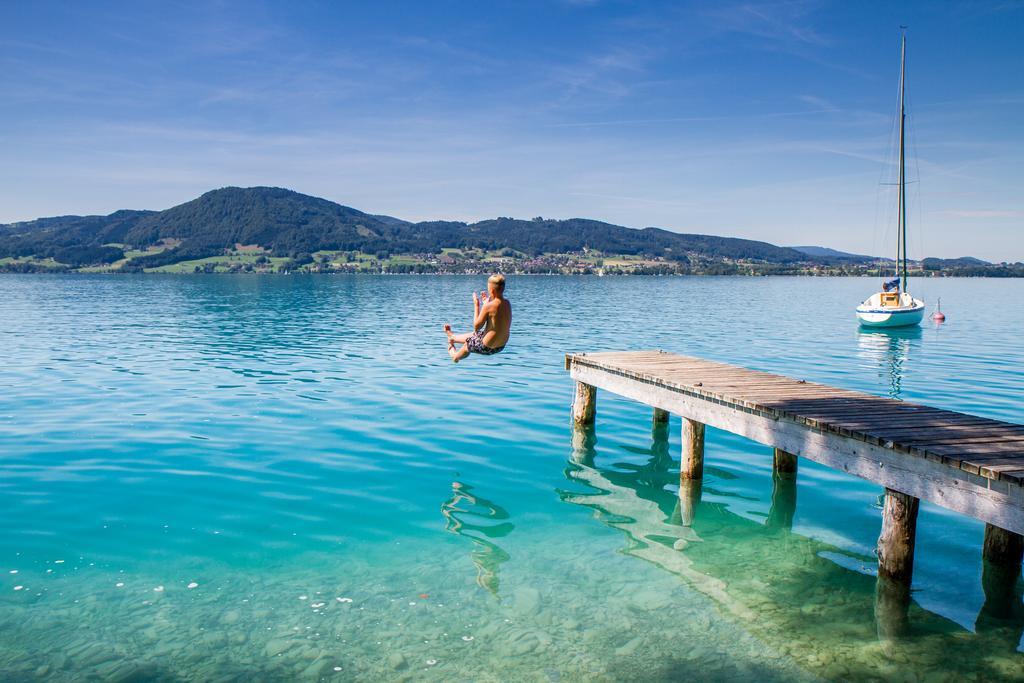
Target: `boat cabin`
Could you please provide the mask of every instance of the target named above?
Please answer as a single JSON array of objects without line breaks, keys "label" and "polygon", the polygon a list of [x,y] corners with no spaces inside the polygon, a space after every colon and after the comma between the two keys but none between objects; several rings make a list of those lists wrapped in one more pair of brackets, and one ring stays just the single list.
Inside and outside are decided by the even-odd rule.
[{"label": "boat cabin", "polygon": [[880,295],[880,305],[883,307],[900,307],[900,299],[899,292],[882,292]]}]

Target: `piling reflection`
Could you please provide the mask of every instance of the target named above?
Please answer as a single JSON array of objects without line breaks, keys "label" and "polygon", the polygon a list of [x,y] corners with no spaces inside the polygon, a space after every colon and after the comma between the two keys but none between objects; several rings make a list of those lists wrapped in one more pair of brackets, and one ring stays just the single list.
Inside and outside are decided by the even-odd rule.
[{"label": "piling reflection", "polygon": [[975,623],[975,629],[978,634],[984,634],[1001,643],[1011,651],[1016,650],[1024,634],[1024,605],[1022,599],[1021,573],[1019,567],[1009,568],[985,561],[983,565],[982,584],[985,596],[985,601]]},{"label": "piling reflection", "polygon": [[570,458],[571,462],[581,466],[593,467],[594,459],[596,455],[596,433],[593,425],[586,426],[578,425],[574,425],[572,432],[572,452]]},{"label": "piling reflection", "polygon": [[702,498],[703,484],[702,480],[681,479],[679,483],[678,497],[676,509],[673,515],[673,520],[685,527],[692,527]]},{"label": "piling reflection", "polygon": [[[991,608],[981,611],[977,636],[952,621],[919,607],[906,587],[877,581],[871,572],[876,559],[791,532],[798,484],[794,473],[781,472],[773,478],[772,508],[765,523],[734,513],[720,502],[721,471],[706,467],[703,490],[714,493],[714,500],[701,500],[699,483],[678,492],[678,461],[668,456],[667,441],[655,424],[650,448],[622,446],[623,451],[646,457],[621,463],[608,454],[609,444],[599,449],[593,430],[573,435],[573,449],[564,475],[572,484],[558,493],[562,501],[594,510],[596,519],[623,534],[622,553],[645,561],[677,576],[689,588],[707,597],[719,612],[739,622],[767,646],[807,670],[830,680],[867,679],[887,680],[911,661],[929,662],[933,671],[915,671],[921,678],[933,673],[937,680],[1006,678],[1007,667],[1020,666],[1024,658],[1012,652],[1024,631],[1019,613],[1021,598],[1017,582],[991,580]],[[1007,590],[1017,611],[995,610],[1007,604]]]},{"label": "piling reflection", "polygon": [[773,470],[771,504],[766,522],[766,526],[771,529],[788,531],[792,529],[795,514],[797,498],[797,477],[796,472],[784,472]]},{"label": "piling reflection", "polygon": [[[509,519],[509,514],[503,507],[472,492],[473,487],[459,482],[452,482],[452,497],[441,505],[441,513],[446,519],[445,530],[468,538],[473,542],[474,548],[470,555],[477,572],[476,581],[479,586],[487,590],[495,597],[499,597],[499,570],[501,565],[510,559],[509,555],[492,540],[506,536],[515,528],[511,522],[503,521]],[[486,520],[500,522],[496,524],[470,523],[466,518],[473,520]]]},{"label": "piling reflection", "polygon": [[903,328],[895,328],[890,330],[876,329],[870,330],[858,329],[858,356],[878,372],[879,377],[887,388],[887,395],[891,398],[900,398],[905,366],[912,349],[922,337],[922,329],[918,326]]},{"label": "piling reflection", "polygon": [[892,658],[898,654],[898,643],[910,634],[909,611],[911,603],[910,588],[907,584],[879,576],[876,582],[874,612],[877,636],[884,653]]}]

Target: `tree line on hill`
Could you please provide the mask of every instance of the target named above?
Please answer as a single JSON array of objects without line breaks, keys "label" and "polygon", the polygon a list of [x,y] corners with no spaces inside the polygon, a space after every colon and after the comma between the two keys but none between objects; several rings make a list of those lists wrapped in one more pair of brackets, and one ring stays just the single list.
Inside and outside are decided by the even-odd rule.
[{"label": "tree line on hill", "polygon": [[[444,248],[494,250],[509,249],[531,257],[547,253],[575,253],[588,249],[604,253],[650,257],[684,265],[695,258],[726,262],[745,261],[780,265],[845,263],[868,257],[835,256],[839,252],[812,254],[759,241],[695,234],[682,234],[656,228],[634,229],[589,219],[550,220],[539,217],[529,220],[501,217],[470,224],[452,221],[429,221],[413,223],[386,216],[372,215],[322,199],[279,188],[226,188],[207,192],[196,199],[163,211],[121,210],[107,216],[62,216],[0,226],[0,257],[50,259],[69,268],[109,265],[125,259],[125,249],[144,250],[171,242],[177,246],[133,257],[119,268],[125,273],[223,254],[239,245],[257,245],[271,255],[298,258],[323,250],[357,251],[385,258],[391,254],[438,253]],[[18,269],[19,264],[8,264],[8,270]]]}]

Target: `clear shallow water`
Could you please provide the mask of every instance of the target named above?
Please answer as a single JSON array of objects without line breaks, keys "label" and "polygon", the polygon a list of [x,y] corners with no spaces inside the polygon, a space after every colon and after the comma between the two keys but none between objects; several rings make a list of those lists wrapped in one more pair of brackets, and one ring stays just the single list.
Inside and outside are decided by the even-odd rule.
[{"label": "clear shallow water", "polygon": [[678,420],[665,433],[652,430],[648,408],[601,393],[595,439],[574,441],[567,422],[571,385],[561,363],[565,351],[656,347],[1024,423],[1024,353],[1017,337],[1024,310],[1024,281],[920,280],[914,294],[942,299],[949,323],[900,334],[858,332],[851,308],[878,283],[859,279],[607,278],[535,277],[510,280],[516,327],[506,353],[450,365],[440,323],[466,324],[470,293],[483,279],[458,277],[4,276],[0,285],[0,678],[214,680],[295,678],[341,680],[814,680],[829,679],[981,680],[1024,678],[1020,618],[989,619],[980,580],[982,524],[925,504],[920,516],[910,637],[896,644],[879,640],[874,613],[873,549],[881,521],[877,486],[801,461],[792,531],[772,517],[771,449],[709,429],[704,492],[691,527],[682,526],[677,474]]}]

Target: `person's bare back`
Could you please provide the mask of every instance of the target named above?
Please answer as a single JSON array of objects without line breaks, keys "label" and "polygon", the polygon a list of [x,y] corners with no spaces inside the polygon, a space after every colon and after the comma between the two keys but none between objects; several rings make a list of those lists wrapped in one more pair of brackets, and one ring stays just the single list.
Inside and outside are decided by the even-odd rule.
[{"label": "person's bare back", "polygon": [[[448,338],[448,352],[454,362],[458,362],[470,354],[493,355],[503,350],[509,339],[512,319],[511,304],[504,296],[505,280],[503,275],[495,274],[488,279],[488,291],[479,295],[474,291],[473,333],[454,334],[448,324],[443,327]],[[459,350],[454,347],[458,344],[464,344]]]}]

